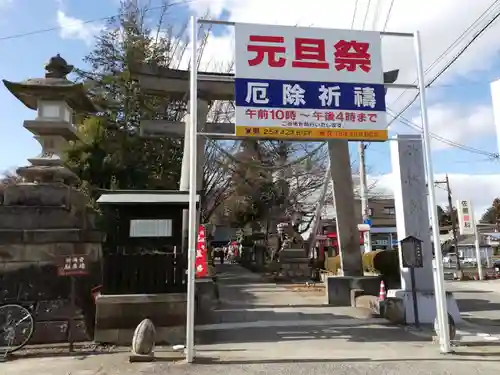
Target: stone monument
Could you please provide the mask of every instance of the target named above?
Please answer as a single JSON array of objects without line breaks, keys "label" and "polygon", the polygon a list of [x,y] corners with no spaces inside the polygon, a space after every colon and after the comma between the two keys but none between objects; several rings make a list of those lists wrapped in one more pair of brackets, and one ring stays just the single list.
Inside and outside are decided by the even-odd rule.
[{"label": "stone monument", "polygon": [[[45,67],[46,73],[43,78],[34,78],[20,82],[2,81],[7,89],[28,108],[38,111],[35,120],[24,120],[24,127],[32,133],[43,148],[38,156],[29,159],[31,165],[18,168],[17,172],[24,182],[5,187],[0,206],[0,279],[4,291],[0,296],[0,302],[30,302],[36,313],[36,327],[32,343],[66,341],[68,337],[68,326],[72,325],[72,340],[91,339],[94,315],[94,306],[91,294],[91,287],[100,282],[101,233],[94,228],[92,217],[86,207],[86,198],[71,186],[78,181],[77,176],[64,166],[60,152],[72,141],[78,140],[73,120],[75,112],[85,113],[94,112],[95,108],[85,93],[83,86],[65,78],[74,68],[57,54]],[[78,259],[80,276],[63,276],[67,259]]]},{"label": "stone monument", "polygon": [[[436,303],[434,294],[433,259],[427,191],[425,172],[423,146],[422,141],[414,135],[399,135],[396,140],[390,143],[393,175],[393,184],[398,235],[399,240],[412,236],[422,241],[422,252],[423,268],[415,268],[415,282],[419,319],[420,323],[427,324],[432,324],[436,316]],[[388,300],[397,299],[399,303],[391,300],[391,305],[400,306],[399,319],[408,324],[415,323],[410,275],[410,270],[403,267],[401,247],[399,245],[399,252],[401,275],[401,289],[388,290]],[[454,322],[461,323],[461,318],[457,303],[452,293],[446,292],[448,311]]]},{"label": "stone monument", "polygon": [[290,280],[299,280],[309,278],[310,274],[309,258],[306,252],[302,238],[299,233],[294,229],[295,223],[293,222],[283,222],[277,225],[278,234],[281,238],[277,254],[277,260],[279,263],[279,271],[281,275]]}]

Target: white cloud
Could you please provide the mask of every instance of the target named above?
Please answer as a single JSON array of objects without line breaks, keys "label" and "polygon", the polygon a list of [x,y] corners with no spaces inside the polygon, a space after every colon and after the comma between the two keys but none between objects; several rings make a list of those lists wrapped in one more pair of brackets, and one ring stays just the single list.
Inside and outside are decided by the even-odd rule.
[{"label": "white cloud", "polygon": [[[421,31],[424,66],[429,67],[491,4],[491,0],[401,0],[395,1],[389,20],[387,30],[403,32]],[[272,24],[308,26],[332,28],[350,28],[354,9],[354,1],[334,0],[327,2],[320,0],[309,0],[306,7],[302,0],[275,1],[261,0],[248,1],[242,0],[220,0],[215,2],[205,0],[188,3],[201,16],[209,10],[216,19],[224,10],[230,11],[232,21]],[[500,49],[500,39],[496,38],[500,30],[500,22],[495,24],[480,38],[466,52],[443,77],[441,83],[446,82],[458,75],[470,77],[471,73],[485,70],[491,67]],[[411,38],[383,37],[383,57],[385,70],[400,69],[399,83],[412,83],[416,77],[415,56]],[[233,56],[233,48],[220,49],[219,46],[232,47],[228,39],[233,39],[233,27],[227,27],[228,35],[211,38],[207,47],[219,61],[230,61]],[[373,29],[380,30],[385,22],[390,2],[389,0],[379,0],[380,5],[378,21],[374,23],[375,6],[370,10],[365,29]],[[432,68],[428,76],[433,76],[452,58],[466,42],[462,41],[438,64]],[[358,29],[362,27],[367,2],[360,2],[354,27]],[[414,93],[410,89],[394,106],[393,110],[397,111],[413,97]],[[401,90],[391,89],[388,94],[389,104],[401,94]]]},{"label": "white cloud", "polygon": [[[462,174],[449,174],[450,187],[452,192],[453,200],[453,204],[455,205],[456,200],[470,200],[474,208],[475,215],[475,219],[479,220],[484,212],[491,204],[494,199],[500,196],[500,175],[496,175],[478,174],[474,175]],[[369,183],[376,182],[376,186],[375,191],[390,194],[392,195],[395,176],[391,173],[378,176],[368,176]],[[435,188],[437,204],[447,207],[447,192],[441,188]],[[435,174],[436,181],[442,181],[447,177],[443,174]]]},{"label": "white cloud", "polygon": [[77,39],[81,40],[88,45],[92,44],[96,35],[102,30],[102,26],[91,23],[87,23],[80,19],[66,15],[66,13],[61,10],[58,10],[57,15],[57,22],[60,28],[60,37],[63,39]]},{"label": "white cloud", "polygon": [[[421,31],[424,65],[428,66],[461,35],[477,17],[491,5],[491,0],[439,0],[407,0],[395,2],[389,20],[387,30],[405,32]],[[205,14],[208,9],[215,19],[225,10],[230,12],[232,21],[272,24],[308,26],[332,28],[350,28],[354,9],[354,1],[334,0],[327,2],[320,0],[309,0],[306,7],[302,0],[279,1],[257,0],[252,1],[238,0],[220,0],[215,2],[203,0],[189,3],[200,16]],[[453,66],[452,73],[463,75],[491,67],[495,60],[491,58],[499,52],[500,42],[496,36],[500,28],[500,24],[492,27],[483,37],[479,38],[463,57]],[[416,77],[415,60],[412,40],[408,38],[383,37],[383,46],[384,66],[385,70],[400,68],[400,81],[409,83]],[[390,0],[379,0],[378,20],[374,25],[375,6],[371,7],[365,28],[379,30],[383,27],[390,4]],[[358,29],[362,28],[367,2],[360,2],[354,27]],[[231,57],[232,50],[219,50],[219,59]],[[451,58],[459,49],[455,49],[442,63],[431,71],[436,73],[444,64],[446,60]],[[232,34],[222,37],[212,38],[211,42],[221,38],[232,38]],[[399,94],[394,90],[394,94]]]},{"label": "white cloud", "polygon": [[[430,67],[491,4],[491,0],[400,0],[395,1],[387,27],[387,31],[412,32],[418,29],[421,33],[421,42],[424,67]],[[200,0],[189,4],[198,16],[204,16],[208,10],[215,20],[225,11],[229,11],[231,21],[270,24],[307,26],[333,28],[351,28],[355,2],[343,0],[309,0],[306,7],[302,0],[277,1],[259,0],[250,1],[238,0],[220,0],[216,1]],[[445,98],[438,98],[440,102],[431,101],[429,113],[431,132],[455,142],[468,144],[471,139],[489,134],[494,134],[493,120],[489,102],[473,107],[464,108],[457,104],[448,104]],[[500,51],[500,40],[497,36],[500,31],[500,20],[491,26],[447,71],[436,84],[449,84],[454,78],[461,77],[474,80],[474,74],[492,68]],[[416,78],[416,64],[412,38],[383,37],[383,61],[385,70],[400,69],[399,83],[413,83]],[[213,60],[223,63],[233,60],[234,41],[234,27],[227,27],[225,36],[210,37],[201,68],[207,67],[206,60]],[[427,74],[429,80],[446,65],[471,38],[473,34],[489,21],[500,6],[496,6],[480,24],[472,29],[466,39],[455,45],[443,59],[432,67]],[[385,22],[391,1],[387,0],[373,2],[367,18],[365,29],[381,30]],[[388,105],[396,113],[416,95],[414,90],[404,91],[390,88],[387,98]],[[354,28],[362,29],[368,1],[359,1],[355,20]],[[390,129],[406,133],[413,133],[408,127],[399,125]],[[449,147],[440,142],[434,142],[433,149]],[[420,126],[420,117],[416,117],[411,120]],[[381,4],[376,13],[374,4]]]},{"label": "white cloud", "polygon": [[[435,135],[450,141],[462,144],[469,144],[471,139],[491,134],[495,134],[495,129],[492,108],[487,105],[480,105],[468,107],[455,104],[438,103],[428,107],[428,114],[431,133]],[[406,125],[399,123],[395,123],[390,129],[403,134],[420,132]],[[449,145],[432,138],[432,148],[435,150],[452,147]],[[421,127],[421,119],[419,115],[409,120],[414,124]],[[496,150],[491,151],[496,153]]]}]

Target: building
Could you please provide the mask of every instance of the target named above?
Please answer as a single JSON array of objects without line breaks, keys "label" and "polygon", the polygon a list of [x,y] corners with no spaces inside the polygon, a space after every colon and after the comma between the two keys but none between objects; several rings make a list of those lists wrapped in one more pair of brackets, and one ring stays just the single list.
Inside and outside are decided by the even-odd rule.
[{"label": "building", "polygon": [[[458,253],[461,260],[465,263],[476,263],[475,235],[463,235],[459,236],[458,243]],[[488,242],[486,236],[480,235],[480,239],[479,243],[480,247],[480,256],[483,264],[487,264],[491,259],[493,255],[493,248]]]},{"label": "building", "polygon": [[[371,233],[372,247],[374,250],[381,249],[390,249],[397,245],[398,241],[397,237],[396,216],[394,199],[371,199],[369,202],[369,210],[371,222]],[[322,233],[332,233],[336,232],[336,225],[335,218],[322,220]],[[361,200],[357,199],[355,202],[355,211],[358,215],[357,221],[361,224],[363,223],[361,205]]]}]

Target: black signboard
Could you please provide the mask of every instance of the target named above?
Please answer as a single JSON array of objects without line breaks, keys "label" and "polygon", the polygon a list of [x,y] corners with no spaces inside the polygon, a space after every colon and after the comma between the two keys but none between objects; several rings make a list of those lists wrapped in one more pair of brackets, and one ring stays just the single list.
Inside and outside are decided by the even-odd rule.
[{"label": "black signboard", "polygon": [[409,236],[404,239],[400,241],[403,267],[409,268],[411,280],[411,287],[413,304],[413,308],[415,323],[416,327],[419,327],[419,317],[418,308],[416,287],[415,272],[415,268],[423,268],[422,244],[421,240],[413,236]]},{"label": "black signboard", "polygon": [[403,267],[408,268],[423,268],[422,245],[422,241],[417,238],[413,236],[409,236],[404,239],[400,241],[401,246],[402,258]]}]

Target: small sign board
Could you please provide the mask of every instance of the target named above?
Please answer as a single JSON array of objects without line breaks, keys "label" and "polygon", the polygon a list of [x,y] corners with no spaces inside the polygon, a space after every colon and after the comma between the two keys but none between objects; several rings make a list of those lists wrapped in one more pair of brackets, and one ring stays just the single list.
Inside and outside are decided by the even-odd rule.
[{"label": "small sign board", "polygon": [[404,239],[400,241],[401,247],[402,259],[403,267],[408,268],[423,268],[422,244],[421,240],[413,236],[409,236]]},{"label": "small sign board", "polygon": [[88,275],[89,271],[88,270],[88,258],[84,255],[73,255],[67,256],[62,257],[58,265],[58,276],[81,276]]}]

